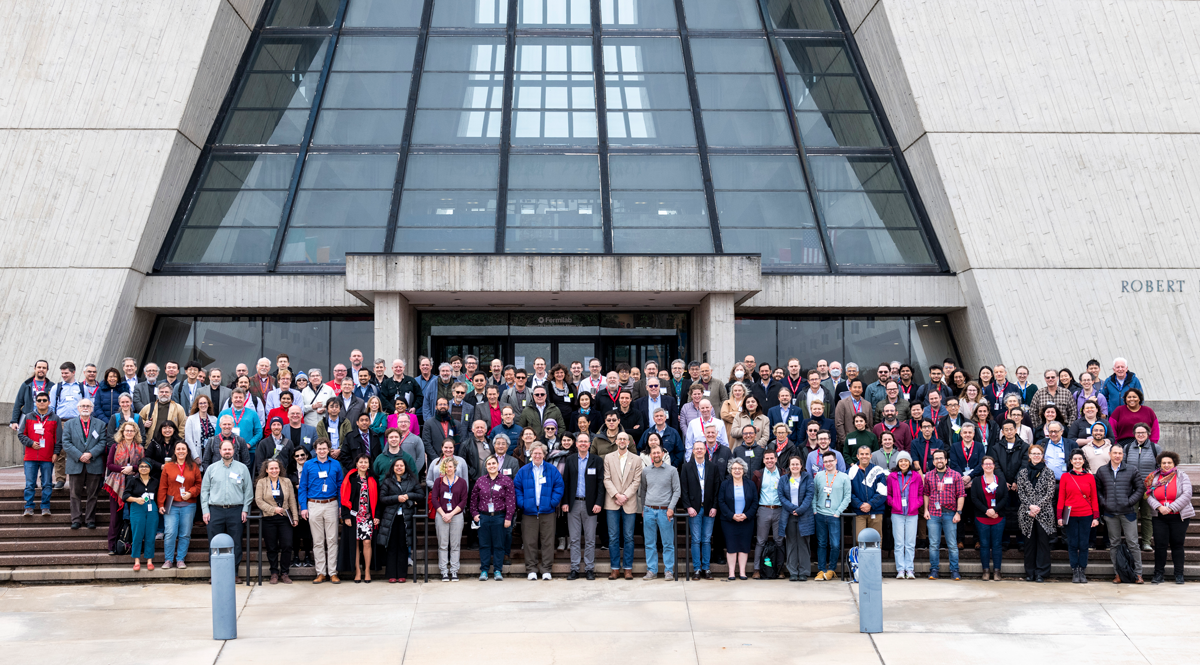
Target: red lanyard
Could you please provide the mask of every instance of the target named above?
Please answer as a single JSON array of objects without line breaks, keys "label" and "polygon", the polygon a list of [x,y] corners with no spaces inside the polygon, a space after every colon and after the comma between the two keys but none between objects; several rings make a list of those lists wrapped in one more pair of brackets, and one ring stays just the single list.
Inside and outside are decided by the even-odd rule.
[{"label": "red lanyard", "polygon": [[40,385],[39,385],[38,381],[34,380],[31,385],[33,393],[36,396],[38,393],[45,392],[46,382],[42,381]]},{"label": "red lanyard", "polygon": [[90,417],[86,422],[81,418],[80,422],[86,440],[90,433]]},{"label": "red lanyard", "polygon": [[855,413],[857,414],[862,412],[861,400],[856,400],[852,399],[852,403]]},{"label": "red lanyard", "polygon": [[237,408],[232,410],[232,417],[234,418],[234,422],[235,426],[240,426],[240,422],[244,417],[245,411],[244,407],[239,415]]},{"label": "red lanyard", "polygon": [[965,464],[969,464],[970,458],[970,453],[973,452],[974,442],[973,442],[969,449],[964,443],[960,442],[960,448],[962,452]]},{"label": "red lanyard", "polygon": [[95,388],[88,391],[88,386],[84,383],[84,389],[88,392],[89,398],[94,399],[100,387],[98,383]]}]

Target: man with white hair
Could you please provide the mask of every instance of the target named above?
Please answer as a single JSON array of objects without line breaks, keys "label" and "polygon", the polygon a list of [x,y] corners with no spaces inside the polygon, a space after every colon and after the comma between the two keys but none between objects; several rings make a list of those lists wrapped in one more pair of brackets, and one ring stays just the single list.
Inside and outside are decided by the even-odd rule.
[{"label": "man with white hair", "polygon": [[380,394],[384,410],[389,413],[394,412],[394,403],[397,398],[402,398],[410,411],[417,413],[421,413],[423,402],[421,388],[413,378],[405,375],[406,363],[401,359],[394,359],[391,365],[393,374],[381,381]]},{"label": "man with white hair", "polygon": [[715,424],[722,425],[717,427],[717,437],[719,444],[727,448],[730,446],[725,427],[713,415],[713,404],[707,399],[702,399],[699,404],[700,417],[694,419],[688,424],[685,442],[685,448],[690,449],[696,441],[705,441],[704,428],[708,425]]},{"label": "man with white hair", "polygon": [[334,397],[336,393],[333,387],[322,381],[322,371],[318,368],[313,368],[308,371],[309,386],[302,391],[302,404],[304,415],[304,423],[314,428],[323,420],[328,400]]},{"label": "man with white hair", "polygon": [[256,364],[256,374],[251,378],[250,385],[250,394],[260,400],[265,404],[268,396],[272,390],[276,387],[276,383],[271,374],[271,361],[265,357],[261,357]]},{"label": "man with white hair", "polygon": [[235,420],[232,415],[226,413],[220,417],[219,422],[220,431],[206,441],[203,446],[203,453],[201,461],[202,472],[221,459],[220,449],[223,442],[230,442],[234,444],[234,458],[249,468],[251,461],[251,454],[250,449],[245,439],[235,431]]},{"label": "man with white hair", "polygon": [[1128,370],[1128,361],[1122,357],[1116,357],[1113,362],[1113,373],[1104,382],[1101,390],[1110,409],[1115,409],[1119,406],[1124,404],[1124,395],[1131,389],[1136,389],[1145,394],[1140,381],[1133,372]]},{"label": "man with white hair", "polygon": [[156,386],[160,370],[156,363],[150,362],[145,365],[143,369],[144,380],[136,385],[136,387],[131,391],[133,411],[140,412],[143,407],[154,402],[156,398]]},{"label": "man with white hair", "polygon": [[78,529],[85,524],[88,529],[94,529],[96,525],[96,505],[104,475],[106,463],[105,449],[107,444],[104,424],[92,417],[93,404],[90,399],[82,398],[75,404],[79,415],[65,422],[61,439],[56,444],[55,453],[65,458],[65,471],[70,479],[70,495],[71,529]]}]

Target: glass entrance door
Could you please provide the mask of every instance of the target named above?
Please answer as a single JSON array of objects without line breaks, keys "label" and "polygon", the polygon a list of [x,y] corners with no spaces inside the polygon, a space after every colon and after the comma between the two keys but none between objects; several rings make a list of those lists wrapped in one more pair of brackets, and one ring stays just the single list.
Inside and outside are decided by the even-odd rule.
[{"label": "glass entrance door", "polygon": [[475,355],[479,360],[479,367],[486,369],[493,358],[505,359],[505,340],[501,338],[442,338],[434,337],[433,342],[433,361],[435,374],[438,365],[442,362],[448,362],[451,357],[456,356],[465,359],[467,355]]},{"label": "glass entrance door", "polygon": [[619,364],[623,363],[638,367],[644,366],[647,361],[654,360],[660,368],[669,368],[671,358],[669,354],[671,345],[668,341],[657,339],[633,340],[622,339],[618,341],[614,340],[605,341],[604,356],[602,360],[606,369],[614,369]]}]

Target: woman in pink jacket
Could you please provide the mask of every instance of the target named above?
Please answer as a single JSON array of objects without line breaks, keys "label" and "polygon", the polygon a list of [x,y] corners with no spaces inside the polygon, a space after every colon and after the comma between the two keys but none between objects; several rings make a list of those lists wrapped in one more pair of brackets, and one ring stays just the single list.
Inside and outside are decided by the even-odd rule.
[{"label": "woman in pink jacket", "polygon": [[902,451],[896,455],[896,469],[887,478],[888,496],[887,500],[891,511],[892,529],[895,545],[896,579],[915,579],[913,564],[915,549],[918,520],[918,513],[923,501],[923,484],[921,474],[913,469],[911,456],[908,452]]}]

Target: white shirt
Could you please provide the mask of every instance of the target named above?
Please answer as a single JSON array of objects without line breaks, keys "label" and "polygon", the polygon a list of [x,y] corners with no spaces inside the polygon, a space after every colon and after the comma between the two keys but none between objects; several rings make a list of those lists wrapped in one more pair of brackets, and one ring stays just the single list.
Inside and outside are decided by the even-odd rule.
[{"label": "white shirt", "polygon": [[542,466],[534,464],[533,466],[532,473],[534,480],[535,488],[535,503],[540,504],[540,498],[542,486],[542,479],[544,476]]},{"label": "white shirt", "polygon": [[811,406],[814,401],[824,401],[824,388],[818,388],[815,394],[811,389],[805,392],[807,410],[811,415]]},{"label": "white shirt", "polygon": [[689,423],[686,435],[685,445],[686,449],[690,450],[696,441],[705,441],[704,430],[705,425],[710,424],[716,424],[717,436],[718,443],[726,447],[730,447],[724,422],[714,417],[709,419],[706,423],[702,417],[697,417]]}]

